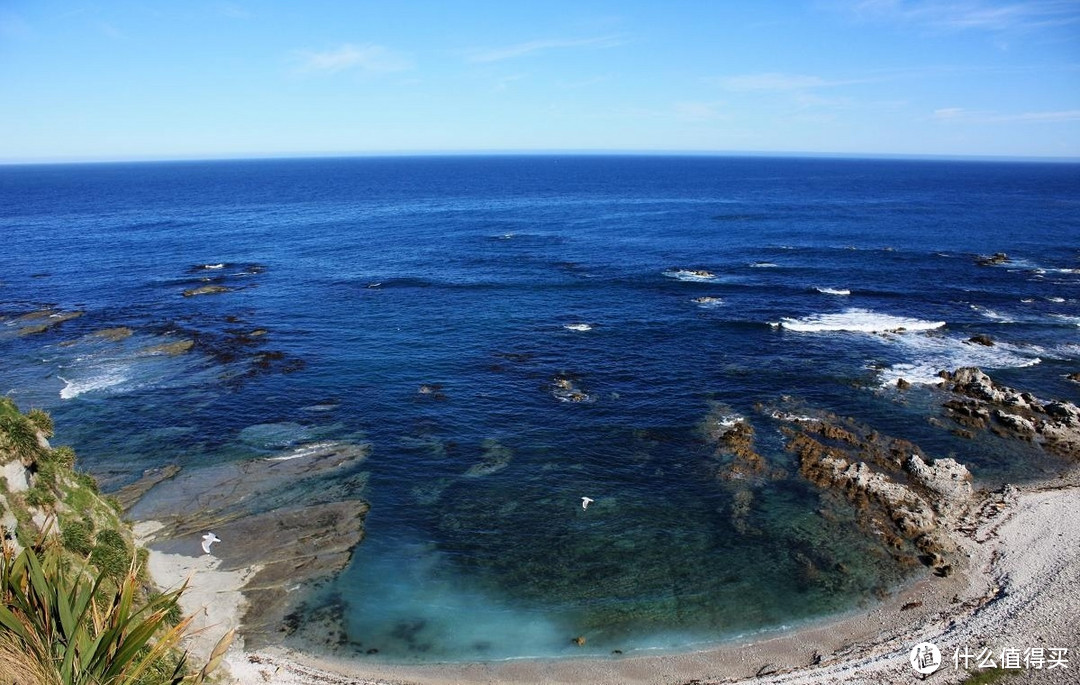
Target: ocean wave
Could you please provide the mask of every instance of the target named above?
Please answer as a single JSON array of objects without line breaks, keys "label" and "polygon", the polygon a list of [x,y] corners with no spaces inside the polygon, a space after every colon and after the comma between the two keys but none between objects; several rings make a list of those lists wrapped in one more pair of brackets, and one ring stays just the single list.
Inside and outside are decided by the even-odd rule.
[{"label": "ocean wave", "polygon": [[1050,316],[1065,323],[1080,326],[1080,316],[1076,316],[1060,314],[1051,314]]},{"label": "ocean wave", "polygon": [[1021,368],[1038,364],[1042,361],[1038,354],[1041,348],[1027,348],[999,342],[991,346],[972,344],[961,338],[936,335],[895,336],[908,361],[897,363],[879,370],[881,386],[895,385],[896,381],[902,378],[910,383],[932,385],[940,383],[939,372],[967,366],[974,366],[986,369]]},{"label": "ocean wave", "polygon": [[123,369],[108,369],[86,378],[76,379],[68,379],[61,376],[56,376],[65,384],[59,393],[61,399],[66,400],[88,393],[107,389],[122,384],[130,379]]},{"label": "ocean wave", "polygon": [[800,319],[784,318],[777,324],[772,325],[799,332],[851,332],[874,333],[893,333],[903,331],[924,331],[940,328],[947,324],[943,321],[930,321],[879,313],[864,309],[852,308],[840,313],[811,315]]},{"label": "ocean wave", "polygon": [[760,261],[758,262],[754,262],[748,265],[752,268],[775,268],[779,266],[776,263]]},{"label": "ocean wave", "polygon": [[814,288],[818,293],[839,296],[847,296],[851,294],[850,289],[845,289],[826,287],[815,287]]},{"label": "ocean wave", "polygon": [[696,269],[671,269],[663,272],[663,276],[686,282],[701,282],[716,283],[718,279],[716,275],[706,270]]},{"label": "ocean wave", "polygon": [[585,323],[573,323],[571,324],[564,324],[563,328],[570,331],[582,332],[591,331],[593,327],[591,324]]}]

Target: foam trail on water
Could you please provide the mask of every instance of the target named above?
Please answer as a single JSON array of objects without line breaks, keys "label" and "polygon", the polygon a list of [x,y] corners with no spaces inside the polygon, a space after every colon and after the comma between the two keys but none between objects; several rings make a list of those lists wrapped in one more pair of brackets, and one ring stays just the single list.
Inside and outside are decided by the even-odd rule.
[{"label": "foam trail on water", "polygon": [[902,349],[909,361],[894,364],[880,371],[881,385],[886,386],[893,385],[901,378],[911,383],[933,385],[941,382],[938,372],[968,366],[975,366],[986,369],[1021,368],[1039,364],[1041,360],[1037,353],[1043,350],[1025,348],[1005,343],[996,343],[992,346],[973,344],[958,338],[934,335],[914,335],[910,336],[896,336],[892,338]]},{"label": "foam trail on water", "polygon": [[798,319],[784,317],[778,325],[785,329],[802,332],[844,332],[885,333],[902,331],[925,331],[943,327],[947,324],[943,321],[930,321],[879,313],[864,309],[852,308],[840,313],[826,314],[816,314]]}]

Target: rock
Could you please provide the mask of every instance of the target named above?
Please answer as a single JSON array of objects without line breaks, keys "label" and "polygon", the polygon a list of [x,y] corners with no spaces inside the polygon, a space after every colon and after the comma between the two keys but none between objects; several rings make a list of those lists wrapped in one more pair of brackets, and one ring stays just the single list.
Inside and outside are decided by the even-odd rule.
[{"label": "rock", "polygon": [[963,512],[971,502],[973,491],[971,483],[972,477],[967,467],[951,458],[944,458],[935,460],[929,464],[913,453],[905,464],[905,469],[916,483],[932,493],[931,503],[937,513],[944,516],[954,516]]},{"label": "rock", "polygon": [[184,339],[178,341],[151,346],[141,349],[137,354],[145,356],[178,356],[186,353],[190,351],[194,345],[194,341],[190,339]]},{"label": "rock", "polygon": [[1080,383],[1080,372],[1075,373],[1067,374],[1066,378],[1071,381],[1078,383]]},{"label": "rock", "polygon": [[993,340],[988,335],[981,334],[970,337],[967,342],[980,345],[987,346],[993,346],[994,344]]},{"label": "rock", "polygon": [[993,414],[996,421],[1009,430],[1022,436],[1033,437],[1036,435],[1036,428],[1033,422],[1019,415],[997,410]]},{"label": "rock", "polygon": [[234,289],[227,286],[217,285],[205,285],[194,288],[184,290],[182,294],[185,297],[189,297],[213,294],[217,294],[230,292]]},{"label": "rock", "polygon": [[164,467],[147,469],[139,480],[116,491],[113,495],[120,503],[123,509],[127,511],[152,488],[158,484],[173,477],[182,470],[179,466],[172,464]]},{"label": "rock", "polygon": [[16,458],[3,464],[2,475],[6,479],[8,491],[13,493],[24,492],[29,489],[29,476],[28,469],[22,463],[20,459]]},{"label": "rock", "polygon": [[584,646],[586,643],[586,638],[583,636],[579,636],[572,638],[571,642],[578,646]]},{"label": "rock", "polygon": [[513,456],[513,451],[496,440],[485,440],[483,444],[484,450],[479,462],[471,467],[463,474],[468,477],[479,477],[489,475],[505,469],[509,464]]},{"label": "rock", "polygon": [[368,446],[326,442],[303,446],[276,457],[186,470],[150,485],[145,496],[131,507],[132,519],[159,521],[164,525],[148,534],[147,547],[175,554],[199,556],[199,536],[211,529],[222,539],[213,552],[221,562],[221,570],[243,570],[246,581],[241,589],[248,603],[242,629],[248,649],[276,641],[288,615],[295,611],[307,594],[297,589],[328,579],[346,567],[364,535],[363,523],[370,506],[358,497],[366,482],[366,475],[355,470],[368,454]]},{"label": "rock", "polygon": [[18,335],[23,336],[43,333],[65,322],[83,316],[83,311],[71,311],[65,312],[52,309],[45,309],[19,317],[14,321],[18,324],[26,324],[19,326]]},{"label": "rock", "polygon": [[1050,452],[1080,460],[1080,409],[1070,402],[1060,401],[1044,402],[1030,393],[1022,392],[996,383],[978,368],[966,367],[951,373],[943,372],[942,377],[946,379],[949,389],[959,397],[947,401],[943,404],[950,418],[963,426],[973,429],[988,429],[1002,438],[1016,438],[1034,442]]},{"label": "rock", "polygon": [[1009,258],[1005,253],[999,252],[989,256],[978,256],[975,260],[976,264],[982,266],[990,266],[1003,264],[1009,262]]},{"label": "rock", "polygon": [[898,378],[896,384],[897,389],[902,390],[906,390],[911,387],[911,383],[906,380],[907,379],[902,378]]},{"label": "rock", "polygon": [[115,327],[96,331],[90,334],[94,337],[102,338],[111,342],[118,342],[130,337],[133,333],[132,329],[128,327]]}]

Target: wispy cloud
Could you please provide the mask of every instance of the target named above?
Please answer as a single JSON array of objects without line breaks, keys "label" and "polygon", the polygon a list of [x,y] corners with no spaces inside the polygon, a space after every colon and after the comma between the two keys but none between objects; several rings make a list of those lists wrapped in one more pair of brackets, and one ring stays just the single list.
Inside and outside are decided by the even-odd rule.
[{"label": "wispy cloud", "polygon": [[867,82],[859,79],[831,80],[812,75],[790,74],[769,72],[765,73],[745,74],[719,78],[712,81],[726,89],[736,91],[770,91],[777,92],[800,91],[848,85]]},{"label": "wispy cloud", "polygon": [[991,111],[972,110],[956,107],[938,109],[934,111],[931,118],[938,121],[955,123],[976,124],[1019,123],[1056,123],[1080,121],[1080,110],[1066,110],[1018,113],[1014,114],[1004,114]]},{"label": "wispy cloud", "polygon": [[371,44],[356,45],[347,43],[336,48],[320,52],[310,51],[297,51],[295,55],[299,62],[298,70],[302,72],[333,73],[351,69],[358,69],[373,73],[387,73],[404,71],[412,68],[412,62],[402,55],[382,46]]},{"label": "wispy cloud", "polygon": [[488,63],[511,59],[535,53],[561,49],[576,48],[592,48],[596,49],[616,47],[625,44],[625,40],[618,36],[604,36],[600,37],[577,39],[555,39],[530,41],[497,48],[481,49],[470,51],[466,58],[471,63]]},{"label": "wispy cloud", "polygon": [[1080,4],[1073,0],[1032,0],[1004,2],[997,0],[861,0],[851,5],[851,9],[862,19],[897,21],[943,31],[981,30],[998,32],[1005,31],[1022,31],[1080,23]]}]

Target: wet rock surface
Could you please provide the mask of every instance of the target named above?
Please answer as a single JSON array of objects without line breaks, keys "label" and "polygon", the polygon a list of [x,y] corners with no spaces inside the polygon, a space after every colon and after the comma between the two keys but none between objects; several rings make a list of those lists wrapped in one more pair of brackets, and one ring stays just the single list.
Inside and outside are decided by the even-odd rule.
[{"label": "wet rock surface", "polygon": [[222,571],[246,571],[247,580],[242,589],[247,605],[241,628],[249,649],[274,642],[292,631],[286,617],[295,612],[310,590],[331,579],[346,566],[364,535],[364,520],[370,507],[361,497],[368,475],[358,470],[368,453],[367,445],[327,442],[302,446],[276,457],[187,470],[164,470],[147,474],[149,485],[137,483],[122,491],[128,499],[142,494],[131,510],[132,518],[164,524],[145,541],[149,548],[172,554],[201,557],[200,537],[211,530],[222,540],[212,548]]}]

